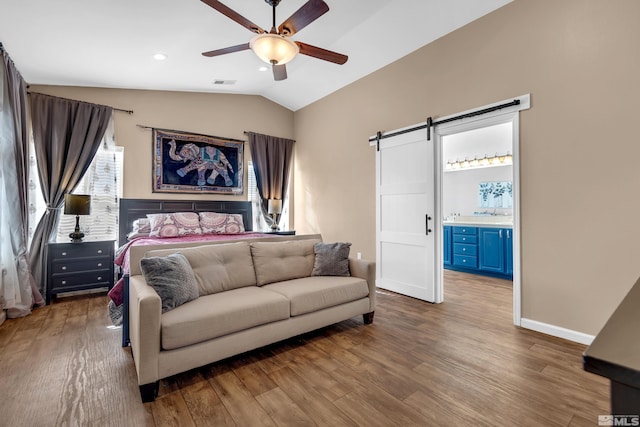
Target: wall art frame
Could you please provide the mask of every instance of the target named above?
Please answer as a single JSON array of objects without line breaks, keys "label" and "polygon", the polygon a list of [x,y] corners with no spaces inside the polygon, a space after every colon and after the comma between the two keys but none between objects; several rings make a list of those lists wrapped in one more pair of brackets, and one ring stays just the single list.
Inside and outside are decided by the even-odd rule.
[{"label": "wall art frame", "polygon": [[177,131],[153,128],[152,132],[153,138],[153,192],[170,193],[213,194],[242,195],[244,191],[244,141],[227,138]]}]

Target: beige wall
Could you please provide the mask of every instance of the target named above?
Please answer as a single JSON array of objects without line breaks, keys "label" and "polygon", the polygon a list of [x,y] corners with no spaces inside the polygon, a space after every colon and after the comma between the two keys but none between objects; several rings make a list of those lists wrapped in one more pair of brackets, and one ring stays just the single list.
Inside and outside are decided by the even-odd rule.
[{"label": "beige wall", "polygon": [[[31,85],[30,91],[86,101],[134,111],[132,115],[120,112],[114,112],[115,131],[117,144],[123,146],[125,151],[124,170],[124,198],[157,198],[234,199],[247,200],[247,193],[241,196],[219,195],[200,195],[161,193],[152,193],[152,130],[138,127],[137,124],[158,128],[179,130],[243,140],[247,140],[243,131],[250,131],[287,138],[293,138],[293,112],[260,96],[194,93],[188,92],[171,92],[140,90],[125,90]],[[248,144],[244,144],[245,164],[250,157]],[[244,178],[246,188],[246,172]]]},{"label": "beige wall", "polygon": [[633,0],[518,0],[295,113],[296,164],[295,177],[296,228],[300,232],[320,232],[326,240],[349,240],[367,258],[375,258],[375,156],[367,141],[377,130],[390,130],[424,121],[429,116],[445,116],[530,92],[532,108],[521,113],[522,317],[588,334],[596,334],[640,274],[640,235],[636,217],[640,209],[640,174],[637,164],[640,159],[637,116],[640,111],[640,25],[640,2]]}]

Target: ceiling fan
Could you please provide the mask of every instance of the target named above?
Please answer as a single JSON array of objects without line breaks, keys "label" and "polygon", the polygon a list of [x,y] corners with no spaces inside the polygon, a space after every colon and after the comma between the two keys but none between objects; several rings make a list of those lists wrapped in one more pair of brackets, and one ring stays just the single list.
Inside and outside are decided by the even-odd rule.
[{"label": "ceiling fan", "polygon": [[276,8],[281,0],[265,0],[273,9],[273,24],[271,30],[268,32],[217,0],[201,0],[206,4],[244,27],[257,34],[247,43],[201,53],[205,56],[212,57],[239,51],[251,49],[261,60],[272,65],[274,80],[279,81],[287,78],[286,63],[292,60],[298,53],[342,65],[348,60],[348,56],[304,43],[290,40],[292,36],[330,10],[328,6],[323,0],[310,0],[295,12],[276,29]]}]

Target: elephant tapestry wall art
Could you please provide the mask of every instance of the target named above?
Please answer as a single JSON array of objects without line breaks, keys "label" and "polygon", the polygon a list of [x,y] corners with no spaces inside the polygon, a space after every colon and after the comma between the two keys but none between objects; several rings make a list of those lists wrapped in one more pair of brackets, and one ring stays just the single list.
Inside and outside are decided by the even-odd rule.
[{"label": "elephant tapestry wall art", "polygon": [[244,141],[190,133],[157,129],[153,129],[154,160],[153,175],[153,192],[205,193],[230,194],[237,195],[243,194],[243,151]]}]

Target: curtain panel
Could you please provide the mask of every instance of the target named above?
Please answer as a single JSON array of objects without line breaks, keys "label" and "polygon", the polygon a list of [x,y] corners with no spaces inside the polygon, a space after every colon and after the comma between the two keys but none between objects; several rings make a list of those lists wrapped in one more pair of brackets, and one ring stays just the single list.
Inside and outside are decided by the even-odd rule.
[{"label": "curtain panel", "polygon": [[34,305],[43,305],[44,301],[36,288],[30,271],[27,248],[28,242],[28,206],[27,202],[28,158],[28,117],[26,84],[9,56],[0,45],[0,55],[2,59],[0,66],[0,231],[2,237],[0,244],[0,309],[6,310],[7,317],[12,318],[28,315]]},{"label": "curtain panel", "polygon": [[268,199],[274,199],[285,200],[287,194],[294,140],[260,134],[252,132],[247,132],[253,164],[256,177],[257,190],[261,199],[261,208],[262,216],[269,225],[273,224],[273,219],[268,213]]},{"label": "curtain panel", "polygon": [[34,143],[39,180],[45,202],[47,207],[35,230],[30,249],[31,270],[36,283],[42,293],[46,293],[47,244],[54,236],[65,194],[73,191],[89,167],[103,137],[112,114],[112,107],[99,105],[41,94],[32,93],[30,100]]}]

